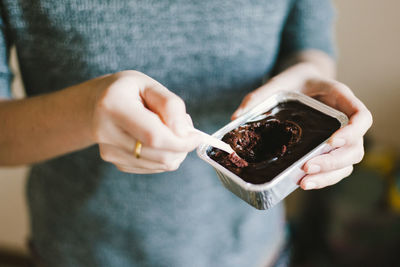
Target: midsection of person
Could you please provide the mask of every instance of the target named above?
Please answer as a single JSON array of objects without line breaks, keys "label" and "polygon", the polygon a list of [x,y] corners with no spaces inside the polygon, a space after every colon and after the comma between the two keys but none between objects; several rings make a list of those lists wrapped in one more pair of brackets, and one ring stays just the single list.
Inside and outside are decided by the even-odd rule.
[{"label": "midsection of person", "polygon": [[[28,96],[38,95],[67,87],[101,75],[132,69],[148,74],[184,99],[189,113],[193,116],[195,125],[209,132],[224,124],[246,93],[261,85],[262,78],[273,68],[278,51],[280,35],[289,6],[289,1],[96,1],[2,0],[12,41],[16,45],[23,79]],[[234,197],[221,186],[212,170],[205,167],[194,155],[190,155],[177,172],[151,175],[122,174],[112,165],[101,160],[96,147],[92,147],[33,166],[28,186],[28,192],[31,215],[33,244],[39,255],[52,266],[188,266],[189,260],[194,260],[192,266],[248,266],[258,263],[268,253],[272,254],[279,250],[282,240],[282,206],[262,214]]]},{"label": "midsection of person", "polygon": [[[271,70],[278,52],[280,34],[289,8],[288,1],[215,1],[209,0],[197,2],[191,1],[115,1],[106,3],[102,1],[68,1],[57,2],[41,0],[29,1],[7,1],[3,4],[10,15],[9,23],[17,49],[24,81],[28,95],[33,95],[64,88],[101,75],[131,69],[140,71],[152,77],[183,98],[190,109],[199,97],[210,101],[222,97],[229,99],[225,94],[241,91],[241,96],[260,85],[263,77]],[[240,103],[240,99],[233,99],[236,105]]]}]

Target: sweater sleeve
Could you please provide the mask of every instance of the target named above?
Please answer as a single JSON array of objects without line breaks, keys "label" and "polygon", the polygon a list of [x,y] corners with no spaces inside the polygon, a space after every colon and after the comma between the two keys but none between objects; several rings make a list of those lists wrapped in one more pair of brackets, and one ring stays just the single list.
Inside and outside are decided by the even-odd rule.
[{"label": "sweater sleeve", "polygon": [[333,57],[335,56],[334,37],[334,18],[335,20],[334,9],[331,0],[293,0],[292,5],[282,32],[281,38],[280,57],[283,58],[303,50],[316,49],[324,52]]},{"label": "sweater sleeve", "polygon": [[0,22],[0,98],[11,98],[11,84],[13,75],[9,67],[10,44],[9,40],[7,37],[7,29],[3,19],[3,11],[0,5],[0,15],[1,13]]}]

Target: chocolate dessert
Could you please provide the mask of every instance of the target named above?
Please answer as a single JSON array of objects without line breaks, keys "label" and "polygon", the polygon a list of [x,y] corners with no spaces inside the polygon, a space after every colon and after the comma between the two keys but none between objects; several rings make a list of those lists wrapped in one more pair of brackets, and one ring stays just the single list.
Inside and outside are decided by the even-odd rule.
[{"label": "chocolate dessert", "polygon": [[216,148],[208,149],[207,154],[214,160],[240,177],[245,181],[254,184],[262,184],[268,182],[291,165],[331,136],[336,130],[340,128],[340,122],[336,119],[310,107],[298,101],[288,101],[277,105],[274,108],[251,121],[244,124],[226,134],[222,139],[226,143],[230,144],[236,153],[229,154]]}]

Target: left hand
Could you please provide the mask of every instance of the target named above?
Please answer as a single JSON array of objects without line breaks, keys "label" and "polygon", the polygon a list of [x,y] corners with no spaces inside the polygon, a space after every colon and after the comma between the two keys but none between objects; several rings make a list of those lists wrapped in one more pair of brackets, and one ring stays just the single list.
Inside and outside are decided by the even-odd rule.
[{"label": "left hand", "polygon": [[322,188],[336,183],[350,175],[353,169],[353,165],[359,163],[364,156],[363,137],[372,124],[372,116],[370,112],[366,107],[353,93],[347,86],[334,80],[322,77],[312,65],[305,63],[300,63],[286,70],[273,78],[267,83],[246,96],[239,107],[232,116],[232,120],[236,118],[264,100],[274,93],[281,91],[298,91],[314,98],[346,114],[349,118],[349,123],[344,127],[336,131],[329,140],[328,143],[332,146],[333,150],[329,153],[317,156],[309,160],[304,164],[303,169],[306,175],[300,182],[300,187],[306,190]]}]

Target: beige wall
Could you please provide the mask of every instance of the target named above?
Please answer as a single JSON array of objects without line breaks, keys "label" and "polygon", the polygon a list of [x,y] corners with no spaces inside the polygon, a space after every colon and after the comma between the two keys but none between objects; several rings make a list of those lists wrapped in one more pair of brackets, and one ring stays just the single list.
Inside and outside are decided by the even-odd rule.
[{"label": "beige wall", "polygon": [[335,0],[338,11],[337,33],[339,53],[339,79],[348,84],[370,109],[374,118],[374,124],[370,132],[373,137],[381,143],[392,145],[399,149],[400,145],[399,133],[400,129],[400,25],[400,18],[399,14],[400,6],[400,0],[387,0],[383,1],[371,0]]},{"label": "beige wall", "polygon": [[19,168],[10,168],[6,169],[4,168],[0,169],[0,247],[6,246],[15,249],[24,250],[25,243],[28,236],[28,220],[25,200],[24,195],[24,187],[27,168],[23,167]]},{"label": "beige wall", "polygon": [[[348,84],[367,105],[373,113],[375,120],[371,135],[380,142],[394,145],[400,148],[400,142],[397,138],[400,127],[400,121],[398,117],[400,113],[400,59],[399,55],[400,41],[400,21],[398,13],[400,9],[400,0],[394,0],[379,1],[373,0],[335,0],[338,10],[338,24],[337,28],[339,47],[339,79]],[[23,195],[24,176],[27,168],[18,168],[16,169],[0,169],[0,245],[6,244],[23,249],[28,232],[26,210]]]},{"label": "beige wall", "polygon": [[[25,185],[28,168],[24,166],[21,167],[13,168],[0,168],[0,247],[6,246],[7,248],[21,250],[26,252],[26,242],[29,235],[29,231],[27,211],[25,199]],[[24,95],[23,88],[19,73],[17,70],[18,66],[15,51],[13,48],[11,58],[11,66],[14,73],[16,73],[16,78],[13,83],[13,95],[17,98],[22,98]]]}]

